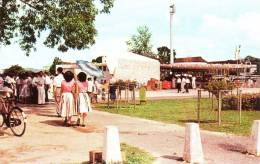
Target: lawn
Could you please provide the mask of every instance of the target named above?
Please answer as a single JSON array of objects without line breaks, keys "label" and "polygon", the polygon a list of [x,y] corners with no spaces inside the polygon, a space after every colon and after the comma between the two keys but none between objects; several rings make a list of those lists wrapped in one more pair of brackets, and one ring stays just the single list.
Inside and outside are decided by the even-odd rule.
[{"label": "lawn", "polygon": [[[145,104],[140,105],[136,105],[135,110],[133,106],[134,105],[122,107],[119,109],[115,108],[116,104],[108,109],[106,104],[99,104],[94,107],[98,110],[125,115],[159,121],[167,123],[171,123],[176,124],[183,125],[187,122],[196,122],[197,118],[197,99],[177,99],[173,100],[159,100],[149,101]],[[260,119],[260,111],[242,111],[242,121],[239,125],[239,112],[236,110],[223,110],[221,114],[222,120],[221,126],[218,126],[217,119],[217,113],[216,100],[214,103],[214,108],[212,111],[211,105],[211,101],[208,99],[201,99],[201,119],[200,128],[207,130],[214,131],[231,133],[241,135],[249,135],[250,133],[253,120]]]},{"label": "lawn", "polygon": [[131,146],[124,143],[122,143],[121,146],[122,151],[124,155],[124,164],[151,164],[155,159],[152,155],[145,151],[136,147]]}]

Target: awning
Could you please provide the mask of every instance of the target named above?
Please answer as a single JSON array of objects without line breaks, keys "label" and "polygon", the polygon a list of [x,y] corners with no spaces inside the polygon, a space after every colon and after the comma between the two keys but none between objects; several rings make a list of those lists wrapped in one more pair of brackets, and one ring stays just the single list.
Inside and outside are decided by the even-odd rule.
[{"label": "awning", "polygon": [[103,71],[101,70],[95,65],[87,61],[79,60],[80,61],[76,61],[76,62],[80,69],[81,69],[87,73],[88,74],[92,76],[95,76],[99,78],[104,76]]}]

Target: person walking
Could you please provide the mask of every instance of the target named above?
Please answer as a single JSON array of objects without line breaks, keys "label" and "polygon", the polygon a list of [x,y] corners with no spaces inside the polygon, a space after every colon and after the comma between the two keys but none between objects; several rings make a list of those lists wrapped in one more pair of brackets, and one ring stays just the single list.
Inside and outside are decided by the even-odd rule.
[{"label": "person walking", "polygon": [[185,92],[185,91],[186,77],[185,79],[184,75],[181,80],[181,91],[184,92]]},{"label": "person walking", "polygon": [[180,77],[177,77],[176,84],[177,89],[178,91],[177,90],[178,93],[181,92],[181,83],[182,81]]},{"label": "person walking", "polygon": [[63,73],[63,69],[62,67],[58,67],[57,70],[57,74],[58,72],[57,76],[54,77],[53,82],[53,90],[54,98],[56,105],[56,111],[59,117],[61,114],[60,104],[61,92],[61,84],[64,79]]},{"label": "person walking", "polygon": [[76,107],[78,115],[77,125],[79,126],[79,125],[84,127],[85,126],[85,122],[87,115],[87,113],[92,111],[92,109],[90,99],[87,92],[88,90],[88,84],[86,80],[87,75],[83,72],[81,72],[77,75],[76,90]]},{"label": "person walking", "polygon": [[61,82],[61,101],[60,99],[61,107],[61,117],[65,118],[64,119],[64,125],[67,126],[71,126],[72,124],[72,116],[77,114],[74,102],[74,98],[73,93],[75,93],[75,82],[73,78],[74,78],[74,74],[70,71],[66,71],[64,75],[64,79],[66,79]]},{"label": "person walking", "polygon": [[190,80],[188,76],[187,76],[185,80],[185,85],[186,93],[189,93],[190,84]]}]

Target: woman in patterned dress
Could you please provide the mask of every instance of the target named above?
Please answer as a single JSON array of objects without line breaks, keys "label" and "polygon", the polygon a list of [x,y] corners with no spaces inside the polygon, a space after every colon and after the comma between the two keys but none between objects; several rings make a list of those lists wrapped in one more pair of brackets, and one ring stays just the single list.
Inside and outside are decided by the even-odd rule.
[{"label": "woman in patterned dress", "polygon": [[18,90],[20,90],[20,94],[19,97],[21,98],[22,102],[23,103],[27,103],[27,101],[30,96],[30,87],[29,89],[30,82],[26,74],[24,74],[22,75],[20,81],[21,79],[21,88]]},{"label": "woman in patterned dress", "polygon": [[72,124],[72,117],[73,115],[77,115],[77,113],[75,109],[74,100],[73,94],[75,89],[74,75],[71,71],[67,71],[66,73],[65,71],[64,78],[65,79],[61,84],[61,116],[66,119],[64,120],[65,126],[71,126]]},{"label": "woman in patterned dress", "polygon": [[[77,95],[76,102],[76,106],[79,118],[78,117],[77,123],[78,125],[85,126],[84,122],[87,116],[87,113],[91,111],[92,111],[91,105],[90,103],[90,99],[87,92],[88,90],[88,84],[86,80],[87,75],[83,72],[80,72],[77,76],[78,82],[77,80],[76,87],[76,91]],[[80,116],[82,118],[82,122],[80,125]]]}]

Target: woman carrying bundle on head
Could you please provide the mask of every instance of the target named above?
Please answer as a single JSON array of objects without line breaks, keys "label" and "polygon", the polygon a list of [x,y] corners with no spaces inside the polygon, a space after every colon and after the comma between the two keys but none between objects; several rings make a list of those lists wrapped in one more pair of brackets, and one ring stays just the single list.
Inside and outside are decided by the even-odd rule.
[{"label": "woman carrying bundle on head", "polygon": [[[78,117],[77,124],[79,126],[85,126],[84,122],[87,116],[87,113],[92,111],[90,100],[90,99],[87,92],[88,92],[88,83],[86,79],[87,76],[86,75],[84,72],[80,72],[77,76],[76,89],[76,108],[78,113]],[[82,121],[80,121],[80,118],[82,118]]]},{"label": "woman carrying bundle on head", "polygon": [[77,115],[76,108],[75,110],[74,98],[73,94],[75,91],[75,86],[74,75],[71,71],[67,71],[66,73],[65,71],[64,78],[65,79],[61,84],[61,116],[66,119],[64,120],[65,126],[71,126],[72,124],[72,117],[73,115]]}]

